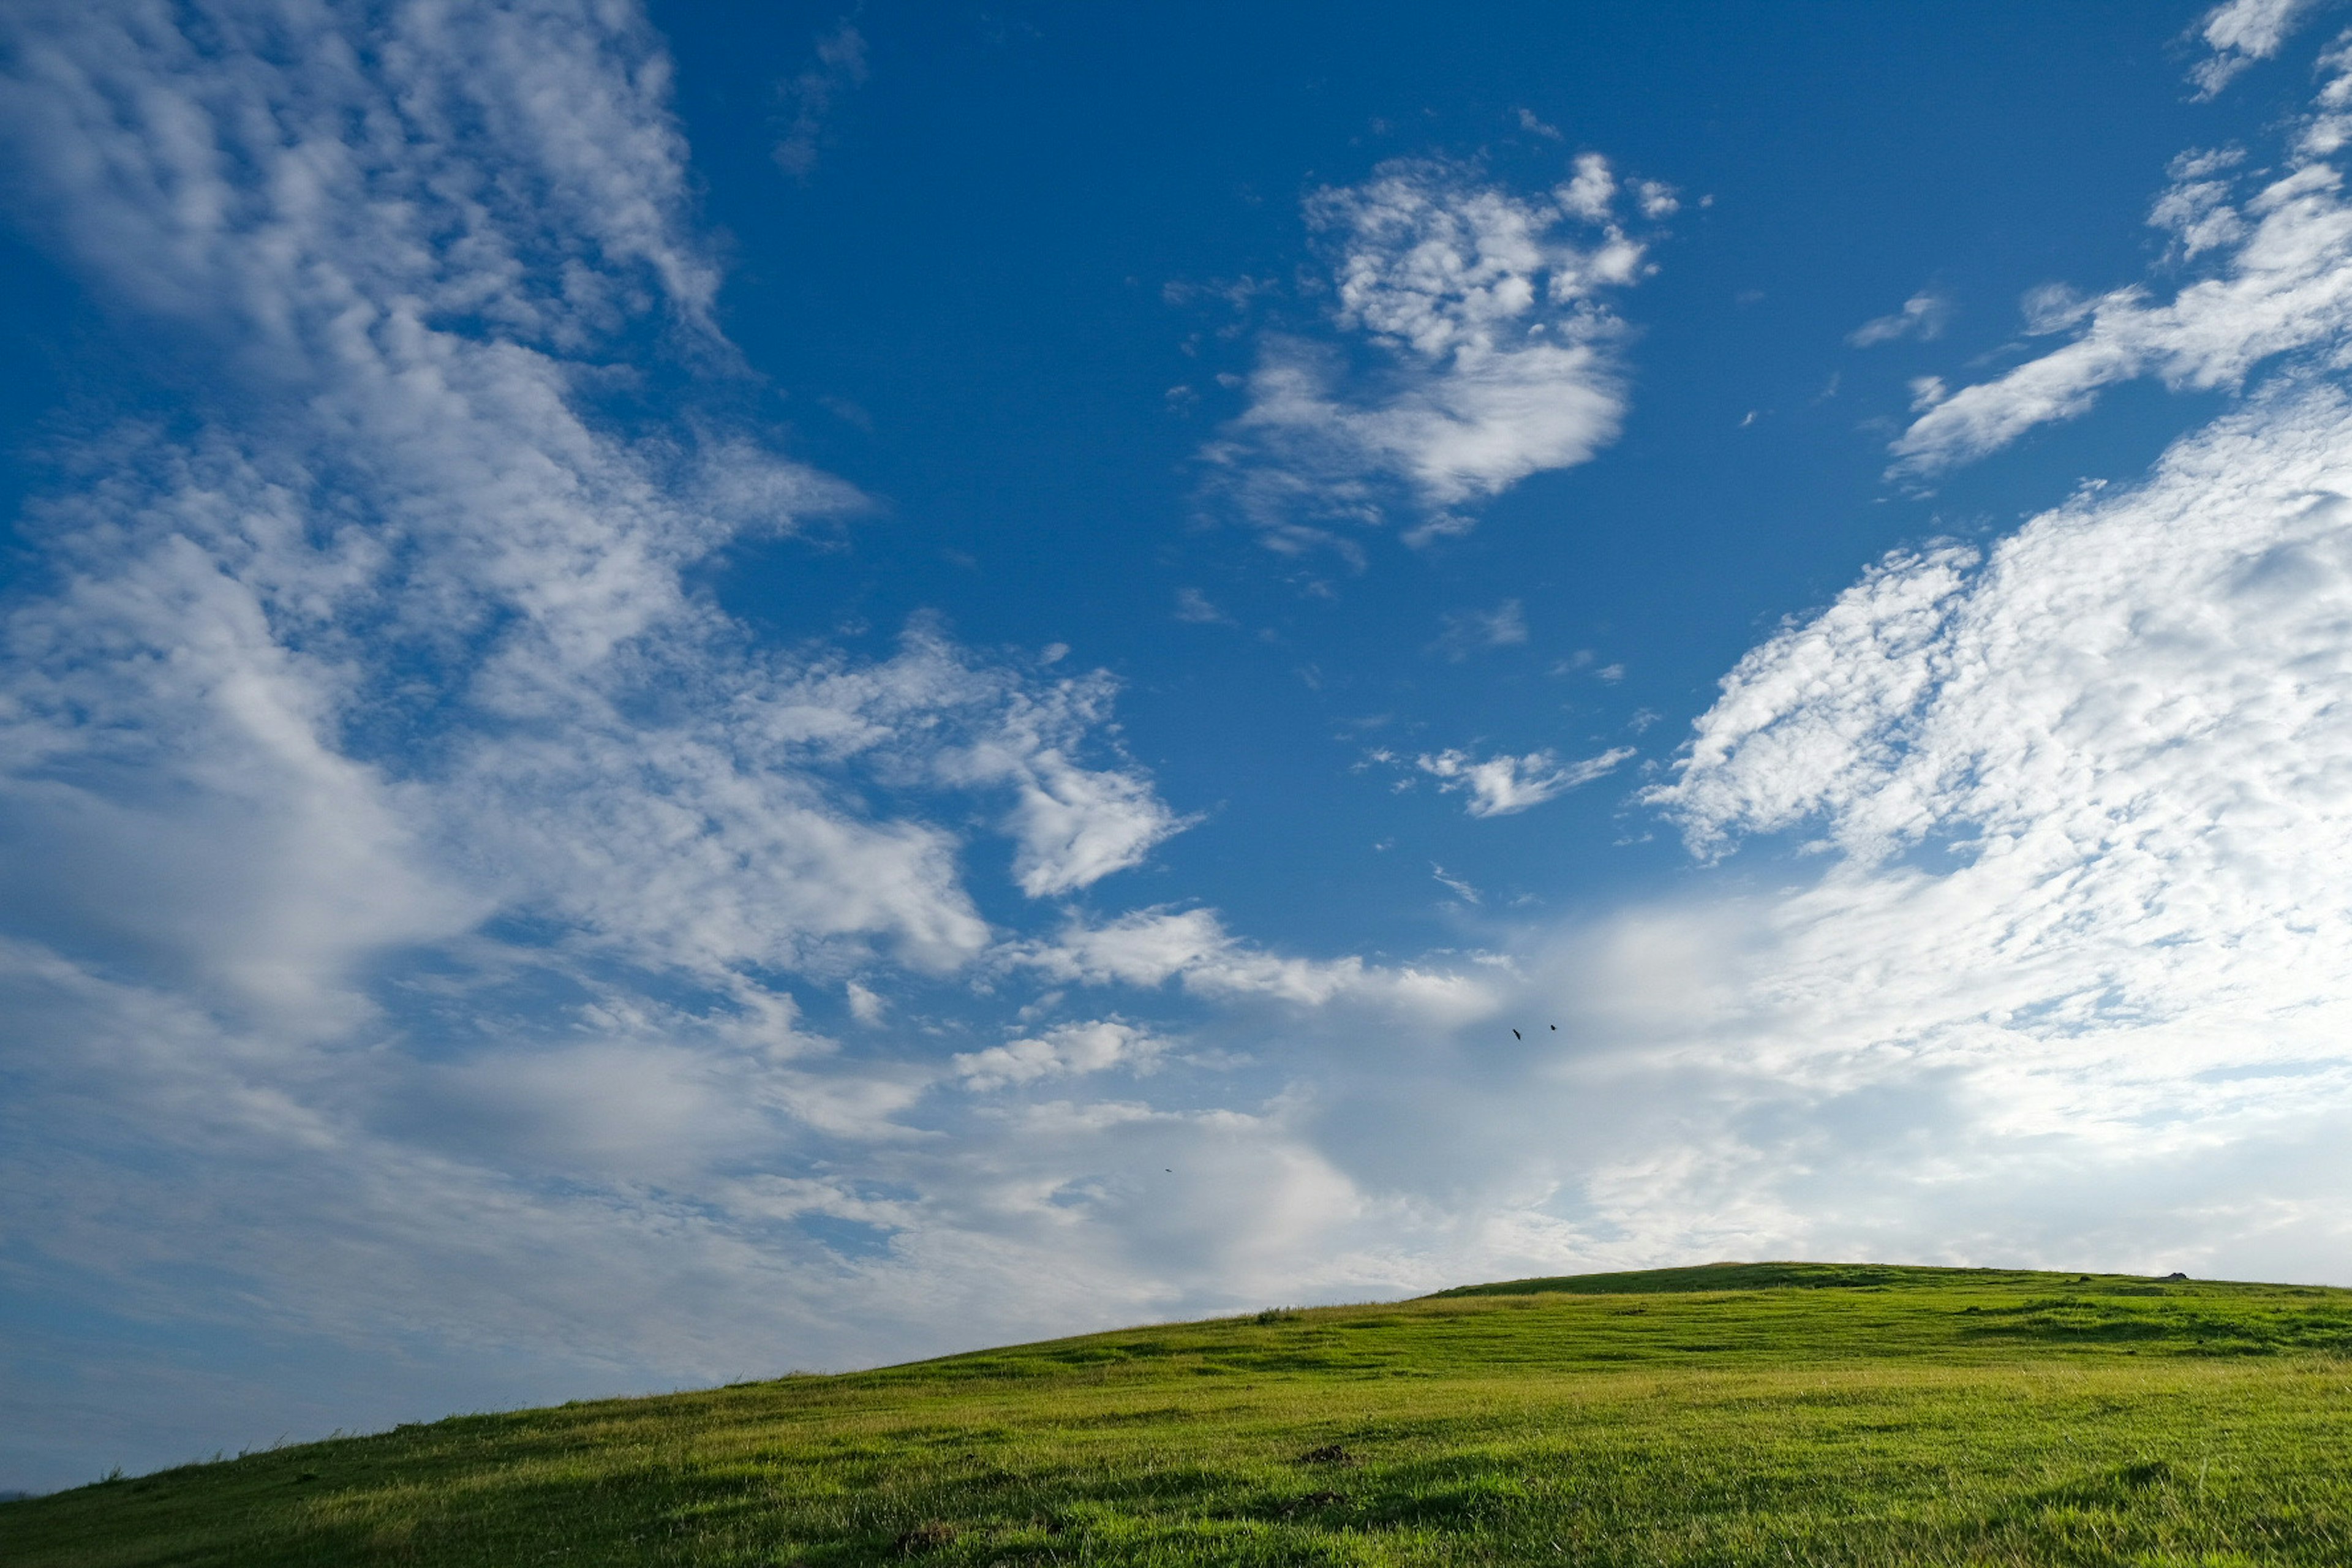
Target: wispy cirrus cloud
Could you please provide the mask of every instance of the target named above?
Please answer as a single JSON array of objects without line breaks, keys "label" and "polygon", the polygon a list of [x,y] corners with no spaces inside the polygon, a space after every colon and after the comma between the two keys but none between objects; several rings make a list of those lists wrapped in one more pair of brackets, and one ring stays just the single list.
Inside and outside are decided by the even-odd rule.
[{"label": "wispy cirrus cloud", "polygon": [[793,110],[790,124],[772,150],[772,158],[787,174],[804,183],[815,169],[825,123],[839,98],[865,83],[868,76],[867,42],[852,19],[845,17],[815,41],[814,63],[778,88],[779,98]]},{"label": "wispy cirrus cloud", "polygon": [[1517,756],[1506,753],[1482,758],[1456,749],[1419,755],[1414,765],[1440,781],[1439,789],[1465,793],[1468,814],[1478,818],[1511,815],[1547,802],[1611,773],[1634,754],[1632,748],[1618,747],[1580,761],[1565,762],[1549,749]]},{"label": "wispy cirrus cloud", "polygon": [[1474,610],[1448,613],[1443,617],[1441,633],[1431,646],[1431,651],[1441,653],[1448,659],[1458,663],[1476,652],[1495,648],[1525,646],[1529,636],[1522,600],[1508,597],[1489,610]]},{"label": "wispy cirrus cloud", "polygon": [[2322,58],[2325,79],[2314,111],[2295,125],[2286,166],[2252,174],[2236,174],[2241,161],[2226,153],[2191,153],[2175,163],[2173,184],[2155,202],[2150,222],[2174,235],[2174,264],[2199,263],[2204,273],[2161,302],[2136,285],[2084,300],[2055,287],[2037,289],[2026,299],[2028,327],[2038,332],[2071,332],[2070,341],[2005,373],[1935,400],[1892,446],[1895,476],[1921,478],[1998,449],[2039,425],[2082,416],[2107,386],[2151,374],[2178,388],[2236,388],[2263,361],[2302,350],[2340,354],[2352,327],[2352,210],[2343,199],[2343,174],[2332,161],[2352,139],[2352,52],[2339,47]]},{"label": "wispy cirrus cloud", "polygon": [[1908,338],[1928,341],[1939,337],[1952,312],[1951,300],[1932,291],[1924,290],[1912,296],[1895,312],[1868,321],[1848,334],[1847,341],[1851,346],[1863,347]]},{"label": "wispy cirrus cloud", "polygon": [[[1378,523],[1400,509],[1416,519],[1406,537],[1422,540],[1472,526],[1468,508],[1538,472],[1580,465],[1616,439],[1626,407],[1621,353],[1628,328],[1609,301],[1644,276],[1647,241],[1628,233],[1625,193],[1606,159],[1588,153],[1554,191],[1529,199],[1488,184],[1470,166],[1432,160],[1390,162],[1359,185],[1320,189],[1307,201],[1307,224],[1329,255],[1336,325],[1353,350],[1301,336],[1268,335],[1247,384],[1248,407],[1202,451],[1219,487],[1277,549],[1295,550],[1334,542],[1333,523]],[[1645,218],[1663,219],[1676,205],[1666,187],[1644,182],[1629,203]]]},{"label": "wispy cirrus cloud", "polygon": [[1278,953],[1229,931],[1215,910],[1154,907],[1104,921],[1076,920],[1049,938],[1034,939],[1007,950],[1003,961],[1013,967],[1036,972],[1057,983],[1158,989],[1171,984],[1202,999],[1277,1003],[1313,1008],[1340,1005],[1397,1007],[1409,1016],[1456,1019],[1481,1015],[1494,1005],[1493,988],[1449,965],[1379,965],[1356,955],[1320,960]]}]

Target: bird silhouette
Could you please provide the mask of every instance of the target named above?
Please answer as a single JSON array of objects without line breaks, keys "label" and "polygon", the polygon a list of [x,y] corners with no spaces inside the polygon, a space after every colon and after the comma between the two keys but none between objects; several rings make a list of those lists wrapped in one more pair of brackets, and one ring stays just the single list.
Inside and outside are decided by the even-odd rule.
[{"label": "bird silhouette", "polygon": [[1557,1024],[1553,1024],[1549,1026],[1552,1031],[1557,1031],[1558,1027]]},{"label": "bird silhouette", "polygon": [[1513,1028],[1511,1032],[1513,1033],[1515,1039],[1524,1039],[1519,1030]]}]

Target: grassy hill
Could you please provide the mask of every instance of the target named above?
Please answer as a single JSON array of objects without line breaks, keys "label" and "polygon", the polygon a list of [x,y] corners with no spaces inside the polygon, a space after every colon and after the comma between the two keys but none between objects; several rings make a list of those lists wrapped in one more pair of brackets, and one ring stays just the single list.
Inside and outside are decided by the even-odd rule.
[{"label": "grassy hill", "polygon": [[1050,1342],[843,1376],[802,1376],[688,1394],[450,1419],[0,1504],[0,1564],[604,1564],[1096,1563],[2132,1564],[2138,1568],[2352,1563],[2352,1290],[2098,1276],[1812,1264],[1759,1264],[1506,1282],[1394,1304],[1279,1311]]}]

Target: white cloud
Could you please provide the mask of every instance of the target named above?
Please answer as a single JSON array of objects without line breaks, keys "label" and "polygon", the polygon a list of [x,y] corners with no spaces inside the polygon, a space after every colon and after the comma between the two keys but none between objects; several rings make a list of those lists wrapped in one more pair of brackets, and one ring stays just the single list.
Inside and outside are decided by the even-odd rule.
[{"label": "white cloud", "polygon": [[1680,210],[1681,203],[1674,187],[1659,181],[1642,179],[1632,183],[1631,186],[1642,215],[1653,220],[1663,220]]},{"label": "white cloud", "polygon": [[[200,1387],[173,1383],[173,1350],[145,1355],[105,1341],[42,1345],[97,1364],[69,1428],[30,1410],[0,1444],[19,1472],[74,1479],[77,1461],[166,1462],[289,1417],[326,1427],[432,1415],[490,1400],[513,1405],[772,1373],[786,1364],[840,1366],[1157,1314],[1213,1280],[1211,1310],[1269,1298],[1298,1281],[1299,1246],[1349,1226],[1362,1202],[1283,1112],[1171,1112],[1117,1104],[977,1107],[953,1141],[887,1129],[931,1081],[813,1084],[802,1064],[719,1053],[677,1018],[649,1019],[656,1036],[484,1056],[445,1072],[380,1052],[359,1072],[310,1061],[293,1095],[270,1050],[167,997],[98,979],[30,949],[0,943],[12,1084],[36,1091],[0,1105],[10,1148],[46,1155],[10,1163],[0,1221],[40,1238],[44,1287],[68,1279],[81,1300],[172,1321],[175,1344],[244,1352]],[[802,1141],[791,1169],[775,1168],[776,1118],[805,1113],[863,1142]],[[1073,1066],[1098,1066],[1099,1048],[1055,1030]],[[388,1337],[432,1345],[429,1357],[384,1356]],[[119,1405],[127,1419],[94,1436],[93,1419]]]},{"label": "white cloud", "polygon": [[1617,182],[1606,158],[1591,153],[1581,154],[1575,160],[1572,177],[1554,193],[1556,202],[1566,213],[1590,223],[1605,224],[1611,219],[1618,191]]},{"label": "white cloud", "polygon": [[1555,127],[1544,121],[1530,110],[1524,107],[1515,110],[1515,118],[1523,130],[1554,142],[1562,140],[1562,133]]},{"label": "white cloud", "polygon": [[1513,598],[1505,600],[1490,610],[1447,613],[1443,618],[1443,630],[1431,647],[1457,663],[1478,650],[1526,645],[1529,637],[1522,601]]},{"label": "white cloud", "polygon": [[2201,97],[2211,97],[2254,61],[2273,57],[2289,33],[2316,8],[2315,0],[2227,0],[2206,14],[2197,32],[2212,54],[2192,69],[2189,79],[2199,86]]},{"label": "white cloud", "polygon": [[2027,334],[2040,336],[2067,330],[2081,321],[2089,312],[2092,304],[2064,284],[2048,283],[2030,289],[2021,297],[2021,313]]},{"label": "white cloud", "polygon": [[942,777],[955,783],[1011,784],[1016,801],[1003,826],[1016,844],[1014,879],[1033,898],[1076,890],[1139,863],[1154,846],[1190,825],[1160,802],[1147,779],[1134,771],[1084,768],[1071,758],[1088,735],[1106,727],[1112,685],[1099,676],[1062,681],[1035,694],[1017,694],[988,736],[970,746],[942,752],[936,764]]},{"label": "white cloud", "polygon": [[1483,903],[1483,897],[1476,888],[1463,878],[1447,873],[1441,865],[1432,863],[1432,879],[1445,888],[1463,902],[1474,906]]},{"label": "white cloud", "polygon": [[[1463,166],[1429,161],[1388,163],[1361,185],[1322,189],[1307,201],[1307,221],[1332,252],[1337,325],[1365,342],[1381,367],[1364,377],[1348,377],[1331,349],[1294,337],[1268,337],[1249,384],[1249,407],[1203,453],[1243,510],[1283,549],[1328,541],[1331,521],[1380,521],[1402,493],[1422,514],[1416,539],[1469,526],[1460,509],[1499,493],[1533,473],[1580,465],[1615,439],[1625,410],[1618,347],[1626,328],[1605,300],[1643,276],[1644,243],[1628,237],[1616,215],[1617,183],[1604,158],[1584,154],[1569,178],[1546,198],[1524,199],[1486,184]],[[1671,211],[1671,193],[1645,182],[1637,200],[1653,218]],[[1572,224],[1591,231],[1578,243],[1558,234]]]},{"label": "white cloud", "polygon": [[2235,158],[2199,153],[2175,163],[2173,184],[2154,206],[2151,221],[2175,234],[2174,261],[2208,258],[2209,272],[2158,303],[2143,288],[2127,287],[2083,301],[2054,287],[2035,290],[2026,300],[2030,329],[2037,332],[2074,331],[2073,340],[1990,381],[1961,388],[1926,411],[1893,446],[1895,475],[1924,476],[1997,449],[2040,424],[2083,415],[2107,385],[2153,374],[2175,388],[2234,388],[2263,361],[2296,350],[2316,350],[2340,360],[2352,325],[2352,210],[2343,200],[2341,173],[2325,160],[2342,149],[2352,123],[2352,54],[2335,53],[2315,113],[2301,122],[2285,172],[2267,171],[2257,188],[2239,195],[2229,174]]},{"label": "white cloud", "polygon": [[793,107],[793,121],[771,152],[774,161],[786,174],[804,182],[814,170],[825,121],[838,97],[864,84],[868,73],[866,39],[849,19],[843,19],[815,42],[815,63],[780,88],[780,95]]},{"label": "white cloud", "polygon": [[1187,586],[1179,590],[1176,598],[1175,618],[1182,622],[1200,625],[1232,624],[1232,617],[1214,605],[1198,588]]},{"label": "white cloud", "polygon": [[845,988],[845,1003],[853,1017],[858,1022],[870,1027],[880,1025],[887,1009],[887,1000],[877,992],[854,980],[846,983]]},{"label": "white cloud", "polygon": [[[716,269],[682,226],[684,142],[662,106],[668,63],[640,17],[617,12],[584,32],[567,7],[403,7],[388,14],[366,55],[347,47],[341,17],[323,5],[293,5],[259,16],[224,6],[206,18],[240,65],[206,56],[161,9],[144,6],[21,17],[11,29],[22,50],[0,93],[0,107],[20,144],[36,150],[27,192],[79,258],[144,309],[205,322],[267,369],[293,376],[332,364],[304,334],[338,309],[394,300],[376,332],[394,332],[408,311],[428,320],[481,310],[504,332],[565,343],[646,308],[656,289],[675,309],[699,321],[717,285]],[[530,177],[483,179],[477,141],[487,135]],[[335,263],[304,271],[283,263],[331,241]],[[264,232],[291,248],[273,253],[256,240]]]},{"label": "white cloud", "polygon": [[1422,755],[1415,762],[1420,770],[1439,778],[1441,790],[1466,792],[1468,815],[1478,817],[1510,815],[1547,802],[1611,772],[1634,754],[1632,748],[1619,747],[1580,761],[1566,763],[1549,749],[1522,755],[1501,754],[1481,760],[1459,749]]},{"label": "white cloud", "polygon": [[[2186,154],[2174,160],[2168,172],[2172,182],[2151,206],[2148,224],[2173,234],[2175,258],[2184,260],[2242,240],[2247,231],[2243,217],[2231,204],[2233,194],[2229,171],[2243,163],[2242,154],[2231,150]],[[2031,328],[2044,331],[2073,324],[2085,313],[2085,307],[2063,292],[2029,297],[2026,309]]]},{"label": "white cloud", "polygon": [[1953,310],[1948,299],[1930,291],[1923,291],[1909,298],[1898,311],[1866,321],[1849,334],[1846,342],[1852,346],[1864,347],[1910,337],[1927,341],[1939,337]]},{"label": "white cloud", "polygon": [[1492,990],[1475,978],[1438,966],[1376,966],[1355,955],[1324,961],[1277,955],[1227,932],[1216,913],[1207,910],[1172,910],[1162,908],[1140,910],[1104,922],[1074,921],[1052,940],[1030,942],[1007,950],[1007,962],[1059,982],[1153,989],[1174,981],[1192,995],[1213,1000],[1265,1000],[1317,1008],[1338,1003],[1396,1006],[1411,1017],[1460,1018],[1477,1016],[1492,1006]]},{"label": "white cloud", "polygon": [[1937,646],[1977,555],[1964,546],[1948,545],[1892,555],[1819,616],[1751,651],[1724,680],[1722,695],[1701,721],[1674,782],[1646,791],[1645,799],[1679,816],[1695,848],[1711,850],[1729,834],[1771,831],[1790,826],[1816,809],[1826,779],[1852,772],[1891,743],[1882,728],[1884,716],[1915,703],[1931,678],[1918,653]]},{"label": "white cloud", "polygon": [[[1650,792],[1706,850],[1738,835],[1816,825],[1845,870],[1798,905],[1916,910],[1867,940],[1922,944],[1885,962],[1918,966],[1958,1030],[2021,1031],[2069,1050],[2139,1052],[2149,1084],[2176,1098],[2221,1092],[2190,1075],[2281,1058],[2335,1059],[2338,1049],[2315,1032],[2352,997],[2352,930],[2327,868],[2350,851],[2352,642],[2352,411],[2332,387],[2284,388],[2179,445],[2139,489],[2093,492],[2033,521],[1984,556],[1953,546],[1891,557],[1818,618],[1785,631],[1745,659],[1699,726],[1677,778]],[[1889,1003],[1934,1017],[1924,993]]]},{"label": "white cloud", "polygon": [[1115,1019],[1060,1026],[1039,1036],[1020,1038],[977,1052],[956,1055],[952,1065],[968,1089],[985,1090],[1055,1078],[1090,1074],[1119,1066],[1132,1071],[1149,1071],[1167,1047],[1166,1042],[1138,1027]]},{"label": "white cloud", "polygon": [[[30,31],[4,106],[68,253],[130,299],[221,329],[225,363],[248,377],[266,414],[181,447],[126,432],[104,456],[108,478],[48,505],[42,525],[69,587],[14,613],[9,806],[61,881],[92,887],[159,870],[189,896],[125,902],[142,942],[173,919],[248,991],[328,984],[364,951],[455,933],[497,909],[563,921],[583,941],[643,962],[702,970],[800,963],[874,941],[926,967],[960,963],[989,938],[956,877],[954,836],[925,821],[867,815],[845,767],[1010,794],[1020,882],[1036,894],[1077,888],[1133,861],[1178,824],[1138,773],[1076,760],[1111,695],[1099,679],[1032,687],[918,632],[900,658],[870,668],[754,659],[680,574],[740,529],[790,530],[798,515],[841,506],[847,489],[726,433],[671,451],[604,435],[573,393],[580,370],[557,353],[658,307],[701,321],[712,274],[682,231],[684,152],[662,102],[666,68],[639,21],[403,8],[374,75],[338,43],[335,14],[299,5],[270,14],[303,43],[284,68],[202,52],[145,12],[126,31],[59,14]],[[217,920],[223,882],[260,888],[249,920]]]}]

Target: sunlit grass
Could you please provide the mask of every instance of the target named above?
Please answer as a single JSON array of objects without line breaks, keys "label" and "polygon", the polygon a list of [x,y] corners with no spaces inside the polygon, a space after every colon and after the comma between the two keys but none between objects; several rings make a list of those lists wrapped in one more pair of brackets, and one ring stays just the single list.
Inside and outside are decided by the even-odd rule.
[{"label": "sunlit grass", "polygon": [[530,1563],[1024,1563],[2198,1564],[2352,1561],[2352,1291],[2114,1278],[1790,1265],[1525,1283],[1400,1304],[1285,1311],[1054,1342],[841,1377],[800,1377],[684,1395],[464,1418],[204,1465],[0,1507],[0,1563],[30,1564]]}]

